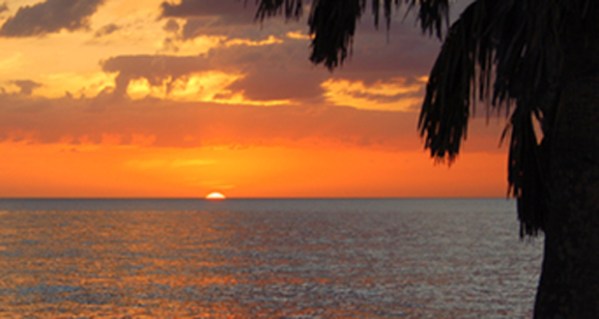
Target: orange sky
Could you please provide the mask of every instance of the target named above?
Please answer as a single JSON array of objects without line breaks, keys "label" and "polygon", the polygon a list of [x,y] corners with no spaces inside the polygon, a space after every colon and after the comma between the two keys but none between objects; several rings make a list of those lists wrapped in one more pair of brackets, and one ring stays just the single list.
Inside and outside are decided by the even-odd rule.
[{"label": "orange sky", "polygon": [[133,0],[12,0],[0,6],[0,132],[0,197],[200,197],[217,190],[231,197],[367,197],[506,196],[506,149],[498,147],[503,120],[492,120],[487,127],[483,111],[471,125],[469,139],[459,160],[451,166],[435,165],[424,150],[416,129],[418,110],[429,69],[439,48],[439,42],[423,37],[410,21],[392,23],[390,34],[374,30],[370,18],[362,19],[352,58],[334,74],[308,63],[309,43],[304,20],[286,23],[278,18],[261,25],[253,21],[253,0],[246,6],[235,0],[144,0],[143,5]]}]

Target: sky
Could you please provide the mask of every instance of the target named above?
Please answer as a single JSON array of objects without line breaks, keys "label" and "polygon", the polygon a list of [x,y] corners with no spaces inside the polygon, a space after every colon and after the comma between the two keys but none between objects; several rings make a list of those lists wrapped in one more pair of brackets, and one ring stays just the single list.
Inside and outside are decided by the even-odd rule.
[{"label": "sky", "polygon": [[362,17],[349,60],[335,72],[310,64],[306,17],[289,21],[279,17],[256,23],[254,1],[226,0],[9,0],[0,5],[0,197],[202,197],[214,190],[233,197],[502,197],[506,195],[506,146],[499,147],[504,118],[488,118],[484,110],[478,111],[469,128],[468,138],[458,159],[451,166],[431,160],[417,131],[418,113],[429,71],[439,50],[440,41],[421,35],[412,16],[396,13],[389,31],[374,29],[371,16]]}]

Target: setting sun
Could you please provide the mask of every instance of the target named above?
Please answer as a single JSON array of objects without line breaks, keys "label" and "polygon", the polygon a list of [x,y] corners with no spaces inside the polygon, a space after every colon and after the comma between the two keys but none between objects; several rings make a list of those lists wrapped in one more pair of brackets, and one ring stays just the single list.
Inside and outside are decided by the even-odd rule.
[{"label": "setting sun", "polygon": [[204,197],[209,200],[221,200],[226,199],[225,195],[219,192],[213,192],[209,194]]}]

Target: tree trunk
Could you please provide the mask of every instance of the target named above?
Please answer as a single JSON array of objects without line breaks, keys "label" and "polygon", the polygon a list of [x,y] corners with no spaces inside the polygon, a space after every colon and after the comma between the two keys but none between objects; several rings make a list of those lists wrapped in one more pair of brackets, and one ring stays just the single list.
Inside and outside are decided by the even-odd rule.
[{"label": "tree trunk", "polygon": [[[567,318],[599,318],[599,37],[598,26],[582,23],[579,15],[577,21],[572,19],[564,32],[565,49],[564,72],[561,83],[561,98],[555,114],[556,118],[548,140],[547,167],[548,197],[549,210],[546,222],[544,257],[541,276],[535,305],[534,318],[540,319]],[[593,18],[599,10],[592,8]]]}]

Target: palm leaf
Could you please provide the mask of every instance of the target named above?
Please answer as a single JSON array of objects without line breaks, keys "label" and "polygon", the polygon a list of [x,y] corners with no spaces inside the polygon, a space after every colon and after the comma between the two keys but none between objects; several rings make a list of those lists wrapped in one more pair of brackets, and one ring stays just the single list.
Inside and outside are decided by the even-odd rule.
[{"label": "palm leaf", "polygon": [[[347,57],[350,50],[356,27],[356,23],[367,9],[367,0],[313,0],[308,21],[312,38],[312,53],[309,60],[317,64],[322,63],[331,70],[342,64]],[[410,9],[418,8],[418,20],[423,31],[441,37],[448,20],[449,0],[371,0],[371,9],[377,27],[382,14],[389,29],[392,14],[402,3],[407,4]],[[297,18],[302,14],[303,0],[259,0],[259,4],[256,18],[260,20],[282,14],[287,18]]]},{"label": "palm leaf", "polygon": [[419,129],[433,157],[452,161],[458,155],[462,140],[466,138],[468,121],[471,110],[479,102],[483,102],[488,108],[508,111],[515,106],[509,123],[511,135],[508,174],[510,193],[518,199],[518,209],[522,235],[534,235],[544,227],[544,218],[546,207],[544,170],[541,166],[541,149],[537,141],[532,123],[534,114],[540,120],[545,135],[551,130],[551,123],[545,121],[545,115],[555,108],[562,57],[559,40],[559,30],[562,23],[562,6],[558,1],[544,0],[517,1],[513,0],[496,1],[492,0],[477,0],[465,10],[458,21],[451,26],[444,44],[430,75],[419,121]]},{"label": "palm leaf", "polygon": [[261,0],[258,5],[258,9],[256,15],[256,19],[260,20],[264,20],[266,18],[275,16],[283,14],[287,18],[298,18],[302,14],[303,6],[303,0]]}]

